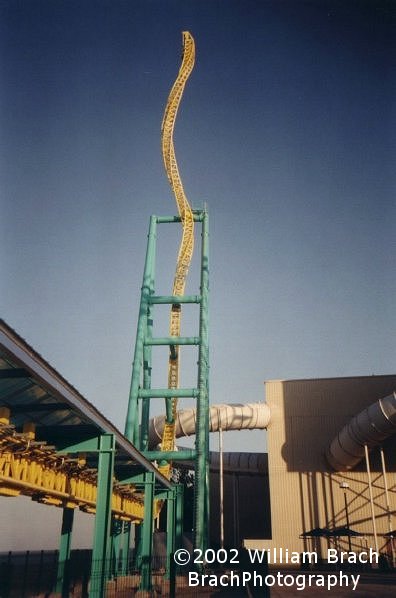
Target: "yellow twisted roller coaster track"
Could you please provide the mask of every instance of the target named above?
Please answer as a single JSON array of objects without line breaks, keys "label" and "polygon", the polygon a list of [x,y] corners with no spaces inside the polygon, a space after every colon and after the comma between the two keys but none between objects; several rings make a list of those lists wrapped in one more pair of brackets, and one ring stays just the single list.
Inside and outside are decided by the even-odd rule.
[{"label": "yellow twisted roller coaster track", "polygon": [[[175,196],[178,211],[182,224],[182,237],[179,249],[173,287],[173,295],[180,296],[184,295],[186,279],[192,257],[194,245],[194,220],[192,210],[185,194],[179,172],[175,155],[173,139],[173,133],[178,110],[186,83],[193,69],[195,57],[195,47],[194,40],[189,32],[183,32],[183,51],[182,62],[177,77],[169,95],[162,123],[162,151],[165,168],[171,187]],[[166,421],[163,432],[161,447],[162,451],[174,451],[175,437],[175,420],[177,408],[177,399],[172,397],[172,417]],[[168,389],[177,389],[179,385],[179,347],[175,346],[170,353],[168,367]],[[181,322],[181,306],[173,303],[171,310],[170,319],[170,335],[174,337],[180,336]],[[170,472],[170,463],[160,468],[163,474],[169,476]]]}]

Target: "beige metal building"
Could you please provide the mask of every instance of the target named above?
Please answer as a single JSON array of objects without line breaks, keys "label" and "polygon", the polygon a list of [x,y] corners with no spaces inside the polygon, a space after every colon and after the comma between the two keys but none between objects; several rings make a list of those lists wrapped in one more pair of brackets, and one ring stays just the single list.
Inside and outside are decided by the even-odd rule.
[{"label": "beige metal building", "polygon": [[[320,557],[326,557],[328,547],[359,552],[371,547],[390,553],[391,539],[384,537],[395,526],[396,482],[396,435],[390,431],[387,439],[382,442],[382,460],[380,444],[370,449],[369,460],[371,475],[367,473],[365,457],[349,471],[347,465],[337,471],[330,466],[325,454],[329,446],[342,430],[356,415],[385,397],[393,394],[396,389],[396,375],[340,378],[296,380],[274,380],[266,382],[266,400],[271,410],[271,420],[268,430],[268,460],[270,505],[262,504],[263,510],[271,509],[262,516],[271,521],[271,535],[267,538],[245,541],[245,546],[250,547],[296,551],[316,551]],[[316,538],[299,536],[316,528],[335,528],[347,525],[363,535],[350,538],[346,537]],[[366,422],[371,430],[377,426]],[[376,408],[381,414],[381,409],[377,404]],[[370,478],[372,498],[370,498]]]}]

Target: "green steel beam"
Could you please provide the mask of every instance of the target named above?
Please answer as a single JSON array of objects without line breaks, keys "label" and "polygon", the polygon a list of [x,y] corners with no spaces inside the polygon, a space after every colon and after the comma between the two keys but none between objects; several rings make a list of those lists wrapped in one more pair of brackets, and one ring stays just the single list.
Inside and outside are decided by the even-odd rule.
[{"label": "green steel beam", "polygon": [[178,451],[159,451],[161,450],[154,451],[144,451],[143,454],[148,460],[153,461],[157,460],[174,461],[193,461],[196,457],[196,451],[193,449],[185,449]]},{"label": "green steel beam", "polygon": [[154,285],[154,271],[156,240],[157,222],[156,216],[151,216],[146,255],[139,313],[135,348],[128,407],[125,428],[125,436],[139,447],[139,419],[138,390],[141,384],[141,374],[143,363],[143,350],[144,342],[147,332],[147,326],[149,298],[153,293]]},{"label": "green steel beam", "polygon": [[174,558],[176,549],[181,548],[183,543],[183,485],[177,483],[171,491],[167,491],[167,516],[166,539],[166,565],[165,578],[169,580],[169,597],[175,596],[176,590],[176,564]]},{"label": "green steel beam", "polygon": [[129,555],[131,536],[131,531],[132,527],[130,522],[123,522],[123,527],[121,537],[121,555],[120,557],[121,561],[120,574],[124,576],[129,573]]},{"label": "green steel beam", "polygon": [[100,436],[97,436],[94,438],[87,439],[72,443],[60,442],[57,446],[57,452],[60,454],[83,453],[94,453],[98,451],[98,446],[100,442]]},{"label": "green steel beam", "polygon": [[141,530],[140,549],[138,559],[138,567],[141,573],[140,590],[144,592],[151,592],[152,584],[151,574],[152,562],[153,528],[153,506],[155,483],[154,473],[150,472],[145,472],[144,516],[144,519],[141,525]]},{"label": "green steel beam", "polygon": [[[170,585],[174,588],[175,578],[175,565],[174,561],[175,545],[175,527],[176,505],[176,491],[175,487],[172,491],[168,491],[166,506],[167,510],[166,539],[166,567],[165,578],[170,579]],[[170,597],[175,593],[170,591]]]},{"label": "green steel beam", "polygon": [[169,493],[172,490],[159,490],[155,492],[155,499],[164,501],[168,499]]},{"label": "green steel beam", "polygon": [[105,583],[108,575],[111,555],[110,549],[111,515],[111,506],[113,483],[114,462],[115,450],[115,439],[113,434],[105,434],[100,437],[97,488],[97,495],[92,558],[91,579],[89,594],[89,598],[102,598],[105,594]]},{"label": "green steel beam", "polygon": [[143,398],[171,398],[175,397],[180,398],[197,398],[199,395],[199,389],[185,388],[179,389],[142,389],[138,390],[138,397]]},{"label": "green steel beam", "polygon": [[140,485],[144,484],[144,473],[134,474],[131,475],[129,466],[128,468],[127,466],[125,473],[123,474],[121,469],[118,470],[117,475],[117,483],[128,484],[132,484],[137,486]]},{"label": "green steel beam", "polygon": [[180,549],[183,545],[183,535],[184,531],[183,527],[184,513],[184,487],[181,483],[176,486],[176,498],[175,521],[175,549]]},{"label": "green steel beam", "polygon": [[[181,221],[181,217],[179,216],[160,216],[156,218],[157,223],[161,224],[168,223],[180,223]],[[203,216],[203,212],[201,211],[197,211],[193,210],[194,223],[195,222],[202,222]]]},{"label": "green steel beam", "polygon": [[116,519],[113,516],[111,523],[111,537],[110,541],[111,549],[111,575],[116,577],[119,575],[122,556],[123,526],[124,522]]},{"label": "green steel beam", "polygon": [[199,337],[177,337],[172,336],[168,337],[147,338],[145,341],[145,345],[149,346],[180,345],[199,345],[200,341]]},{"label": "green steel beam", "polygon": [[154,296],[149,297],[149,303],[152,304],[199,304],[201,300],[200,295],[195,295],[173,296],[175,295],[169,296]]},{"label": "green steel beam", "polygon": [[201,343],[199,347],[198,370],[198,382],[199,394],[197,406],[196,443],[197,457],[195,483],[194,512],[194,548],[204,551],[208,543],[208,519],[209,515],[207,501],[209,494],[208,484],[209,426],[209,386],[208,382],[209,372],[208,306],[209,286],[209,243],[208,214],[204,211],[202,225],[201,264],[201,286],[200,290],[202,299],[200,305],[200,333]]},{"label": "green steel beam", "polygon": [[71,545],[74,515],[74,509],[68,508],[63,508],[61,535],[58,559],[57,578],[55,592],[65,598],[69,597],[70,562]]},{"label": "green steel beam", "polygon": [[[153,323],[150,306],[147,307],[147,325],[146,340],[143,349],[143,388],[147,389],[151,389],[152,359],[152,348],[146,341],[152,337]],[[148,448],[149,436],[150,403],[150,399],[143,401],[141,415],[140,438],[140,450],[145,450]]]}]

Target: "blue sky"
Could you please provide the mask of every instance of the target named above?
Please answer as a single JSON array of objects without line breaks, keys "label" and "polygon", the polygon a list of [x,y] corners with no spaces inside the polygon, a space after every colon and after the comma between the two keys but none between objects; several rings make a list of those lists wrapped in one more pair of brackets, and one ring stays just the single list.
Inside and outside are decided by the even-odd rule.
[{"label": "blue sky", "polygon": [[[167,96],[180,65],[182,30],[190,30],[196,41],[197,60],[176,123],[175,142],[177,158],[187,194],[194,208],[208,207],[211,223],[211,293],[210,297],[211,403],[263,401],[265,379],[349,376],[394,373],[395,291],[395,91],[391,71],[394,54],[394,7],[391,2],[203,0],[67,1],[1,2],[1,221],[2,317],[109,419],[123,430],[126,411],[149,215],[173,214],[177,209],[163,168],[160,147],[160,127]],[[171,291],[179,230],[162,227],[158,263],[158,291],[167,294]],[[263,434],[232,435],[224,449],[263,450]],[[186,355],[184,379],[196,375],[191,366],[195,356]],[[159,309],[157,325],[165,333],[169,314]],[[195,269],[188,289],[194,292]]]}]

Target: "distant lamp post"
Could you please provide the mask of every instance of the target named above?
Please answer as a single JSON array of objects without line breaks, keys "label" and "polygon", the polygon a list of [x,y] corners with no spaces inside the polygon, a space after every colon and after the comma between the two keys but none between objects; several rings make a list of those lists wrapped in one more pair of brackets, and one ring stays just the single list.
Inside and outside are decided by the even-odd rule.
[{"label": "distant lamp post", "polygon": [[353,551],[352,550],[351,541],[350,529],[349,514],[348,509],[347,494],[347,490],[350,488],[348,483],[344,481],[339,484],[340,489],[342,489],[344,497],[345,514],[347,531],[348,531],[348,544],[349,552]]}]

